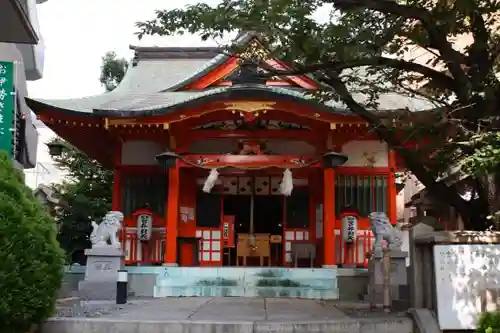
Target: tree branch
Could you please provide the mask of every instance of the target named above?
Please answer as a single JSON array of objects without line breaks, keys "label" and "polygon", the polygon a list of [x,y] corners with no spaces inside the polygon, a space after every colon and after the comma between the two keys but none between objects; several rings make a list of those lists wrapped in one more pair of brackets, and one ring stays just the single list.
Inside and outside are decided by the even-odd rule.
[{"label": "tree branch", "polygon": [[459,89],[458,84],[455,79],[447,75],[432,68],[416,63],[383,57],[370,57],[370,58],[350,60],[351,61],[334,61],[323,63],[302,66],[299,69],[287,71],[276,71],[275,69],[267,68],[265,69],[274,72],[273,75],[280,75],[287,76],[307,74],[323,70],[327,70],[337,72],[337,73],[345,69],[367,66],[374,67],[388,67],[396,69],[410,71],[418,73],[432,80],[442,87],[455,91]]},{"label": "tree branch", "polygon": [[363,106],[356,102],[339,77],[332,76],[328,83],[339,95],[342,100],[352,112],[359,116],[372,125],[379,136],[402,157],[408,167],[429,191],[438,201],[443,201],[442,195],[446,197],[446,202],[456,207],[462,214],[467,214],[466,208],[467,202],[462,199],[454,189],[441,182],[437,182],[433,176],[425,168],[414,152],[405,148],[395,134],[390,131],[382,122],[378,116],[367,110]]},{"label": "tree branch", "polygon": [[411,18],[423,21],[430,19],[430,14],[427,10],[413,6],[399,4],[393,0],[331,0],[330,2],[340,9],[346,9],[363,7],[382,12],[387,13],[394,14],[406,18]]},{"label": "tree branch", "polygon": [[484,20],[476,4],[472,0],[470,4],[474,5],[474,10],[470,13],[472,35],[474,40],[471,46],[469,54],[469,66],[476,69],[475,73],[468,72],[473,75],[472,76],[473,83],[478,83],[483,81],[490,71],[494,60],[489,56],[489,34]]},{"label": "tree branch", "polygon": [[388,14],[392,14],[409,19],[414,19],[420,21],[427,32],[430,40],[431,46],[439,50],[441,56],[450,72],[457,81],[458,85],[455,91],[459,100],[466,105],[470,98],[469,87],[470,83],[465,73],[462,68],[464,58],[463,54],[453,49],[452,45],[447,39],[447,31],[443,30],[442,24],[434,19],[430,12],[423,8],[407,5],[403,5],[391,0],[331,0],[332,3],[339,8],[364,8],[373,10]]}]

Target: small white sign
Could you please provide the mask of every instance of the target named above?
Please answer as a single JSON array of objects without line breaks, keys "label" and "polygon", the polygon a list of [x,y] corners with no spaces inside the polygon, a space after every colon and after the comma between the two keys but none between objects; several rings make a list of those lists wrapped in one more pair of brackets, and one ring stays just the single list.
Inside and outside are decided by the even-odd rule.
[{"label": "small white sign", "polygon": [[358,227],[358,220],[356,216],[351,215],[347,215],[342,218],[343,238],[344,242],[348,243],[352,243],[355,241]]},{"label": "small white sign", "polygon": [[500,295],[500,245],[478,244],[455,244],[453,245],[437,245],[433,246],[434,269],[437,299],[437,312],[439,324],[442,330],[475,330],[479,313],[486,311],[494,311]]},{"label": "small white sign", "polygon": [[150,240],[152,233],[152,216],[148,214],[141,214],[137,216],[137,227],[138,237],[140,241],[146,241]]}]

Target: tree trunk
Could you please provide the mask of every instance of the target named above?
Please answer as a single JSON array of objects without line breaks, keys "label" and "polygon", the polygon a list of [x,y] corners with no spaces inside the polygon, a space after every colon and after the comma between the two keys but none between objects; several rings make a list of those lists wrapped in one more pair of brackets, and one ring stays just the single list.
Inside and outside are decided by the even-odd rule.
[{"label": "tree trunk", "polygon": [[[500,211],[500,192],[499,194],[500,186],[500,172],[496,172],[487,175],[481,178],[481,182],[483,187],[485,191],[485,198],[487,202],[486,212],[488,216],[492,216],[494,217],[496,213]],[[500,230],[500,219],[494,218],[489,220],[494,226],[496,230]]]}]

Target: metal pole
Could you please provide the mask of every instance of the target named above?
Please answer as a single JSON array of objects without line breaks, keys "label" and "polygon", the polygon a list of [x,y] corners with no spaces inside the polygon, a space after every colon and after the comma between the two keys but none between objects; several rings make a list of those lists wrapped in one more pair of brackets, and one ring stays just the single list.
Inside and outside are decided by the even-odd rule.
[{"label": "metal pole", "polygon": [[384,246],[383,251],[382,263],[383,267],[383,304],[384,312],[390,312],[391,310],[391,272],[390,249]]},{"label": "metal pole", "polygon": [[118,270],[117,281],[116,302],[116,304],[126,304],[127,302],[128,290],[128,271],[126,270]]}]

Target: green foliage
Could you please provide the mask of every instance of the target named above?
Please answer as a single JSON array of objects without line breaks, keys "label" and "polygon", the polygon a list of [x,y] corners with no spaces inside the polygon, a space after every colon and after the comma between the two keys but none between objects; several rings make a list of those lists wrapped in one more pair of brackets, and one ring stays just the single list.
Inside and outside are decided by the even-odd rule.
[{"label": "green foliage", "polygon": [[61,169],[67,176],[65,181],[59,184],[53,184],[54,188],[66,204],[56,209],[56,220],[60,227],[58,238],[62,248],[66,251],[69,261],[79,261],[85,259],[81,257],[76,257],[74,253],[80,254],[85,249],[90,247],[88,236],[91,231],[91,221],[101,219],[111,207],[113,171],[104,168],[95,160],[91,159],[71,145],[65,143],[62,155],[57,157],[53,157],[57,167]]},{"label": "green foliage", "polygon": [[500,330],[500,312],[484,312],[486,313],[482,313],[478,321],[477,326],[476,332],[479,333],[498,333]]},{"label": "green foliage", "polygon": [[115,52],[107,52],[102,58],[100,81],[104,87],[107,92],[114,90],[122,80],[127,70],[128,66],[128,62],[122,58],[118,58]]},{"label": "green foliage", "polygon": [[[500,82],[498,74],[500,67],[500,2],[487,0],[410,0],[406,1],[324,0],[303,1],[299,0],[223,0],[212,6],[204,2],[172,10],[157,10],[152,20],[137,23],[139,37],[146,35],[170,35],[192,33],[200,35],[202,39],[223,39],[237,32],[253,31],[259,34],[270,51],[269,56],[286,60],[292,65],[293,71],[272,71],[269,75],[312,74],[323,84],[319,93],[320,99],[340,101],[354,113],[370,123],[374,131],[398,153],[410,170],[438,200],[453,205],[466,221],[478,216],[486,216],[477,212],[478,206],[492,213],[500,209],[500,194],[491,195],[496,189],[487,176],[491,173],[499,173],[498,140],[500,97]],[[433,113],[428,112],[418,120],[383,115],[379,112],[381,96],[388,93],[394,94],[388,100],[410,97],[426,100],[414,109],[435,108]],[[439,183],[439,179],[457,165],[464,166],[464,170],[476,181],[474,190],[480,203],[469,202],[460,197],[460,188]],[[418,149],[406,149],[408,140],[418,144]],[[240,56],[241,50],[229,46],[226,50]],[[463,36],[468,37],[454,45]],[[362,93],[366,99],[358,98]]]},{"label": "green foliage", "polygon": [[5,154],[1,152],[0,157],[0,304],[0,331],[12,333],[26,333],[33,324],[39,324],[53,313],[55,305],[56,296],[61,284],[63,273],[63,254],[56,240],[56,234],[53,221],[40,206],[38,201],[34,198],[30,189],[24,185],[24,181],[19,171],[15,170]]},{"label": "green foliage", "polygon": [[468,173],[480,176],[487,174],[492,170],[495,170],[500,162],[500,132],[487,131],[489,132],[483,132],[472,136],[468,142],[464,143],[465,146],[474,148],[474,153],[467,156],[462,160],[463,170]]}]

